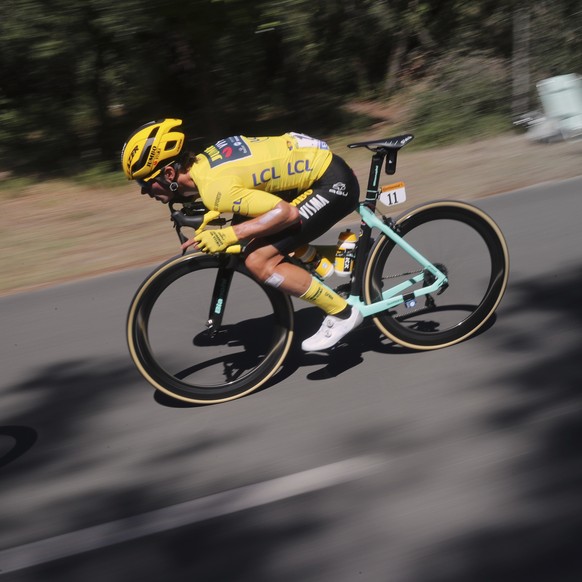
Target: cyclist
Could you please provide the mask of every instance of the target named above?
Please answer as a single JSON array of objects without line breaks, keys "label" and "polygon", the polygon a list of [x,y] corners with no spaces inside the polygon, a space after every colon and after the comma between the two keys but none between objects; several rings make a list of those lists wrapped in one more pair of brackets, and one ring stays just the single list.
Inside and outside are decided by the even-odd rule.
[{"label": "cyclist", "polygon": [[[206,253],[220,252],[241,240],[251,240],[245,249],[245,265],[255,278],[286,293],[304,300],[322,309],[326,316],[320,329],[311,337],[302,342],[303,351],[323,350],[331,347],[362,322],[363,316],[356,308],[305,270],[285,260],[286,256],[300,246],[319,237],[356,208],[359,197],[359,186],[356,176],[344,160],[332,153],[325,142],[299,133],[287,133],[280,136],[260,137],[233,136],[223,139],[196,155],[185,148],[185,134],[181,131],[182,119],[166,119],[147,123],[132,133],[123,147],[121,158],[123,169],[128,179],[137,180],[142,192],[164,203],[200,199],[208,211],[194,237],[181,246],[184,250],[192,246]],[[207,224],[221,213],[227,212],[249,217],[245,222],[222,229],[203,229]]]}]

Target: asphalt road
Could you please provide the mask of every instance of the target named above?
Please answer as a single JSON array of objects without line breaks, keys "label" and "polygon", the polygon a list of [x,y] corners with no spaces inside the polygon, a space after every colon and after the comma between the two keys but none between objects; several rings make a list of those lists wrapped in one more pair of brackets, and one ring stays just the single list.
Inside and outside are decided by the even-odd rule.
[{"label": "asphalt road", "polygon": [[[512,263],[509,287],[492,326],[466,343],[436,352],[406,353],[383,341],[371,325],[354,332],[346,346],[325,357],[293,350],[279,383],[243,399],[211,407],[186,406],[155,395],[131,365],[125,344],[124,327],[127,306],[146,270],[130,271],[0,299],[0,373],[0,581],[249,581],[398,582],[581,581],[582,557],[578,548],[582,525],[582,230],[582,182],[581,178],[532,188],[478,201],[506,233]],[[297,304],[300,322],[314,313]]]}]

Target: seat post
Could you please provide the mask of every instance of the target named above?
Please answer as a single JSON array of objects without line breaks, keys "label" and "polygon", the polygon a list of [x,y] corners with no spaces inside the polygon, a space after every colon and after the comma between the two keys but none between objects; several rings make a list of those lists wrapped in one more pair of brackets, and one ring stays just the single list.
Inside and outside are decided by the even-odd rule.
[{"label": "seat post", "polygon": [[386,151],[376,151],[373,156],[371,163],[368,184],[366,195],[366,203],[374,210],[377,198],[381,171],[384,159],[386,155]]},{"label": "seat post", "polygon": [[[371,227],[362,221],[360,228],[360,235],[356,252],[355,267],[350,282],[350,295],[362,298],[362,283],[364,270],[371,237]],[[365,201],[360,204],[365,206],[374,212],[376,207],[381,170],[384,159],[386,155],[385,151],[376,151],[373,156],[371,163],[368,184]]]},{"label": "seat post", "polygon": [[[359,204],[360,208],[364,206],[372,212],[375,212],[379,189],[380,177],[385,157],[389,155],[389,166],[386,173],[393,174],[396,166],[396,152],[410,142],[414,137],[411,133],[397,136],[378,140],[348,144],[349,149],[363,147],[373,152],[365,200]],[[360,235],[357,247],[355,265],[350,281],[350,297],[356,297],[362,300],[362,283],[366,260],[370,248],[372,228],[361,219]]]}]

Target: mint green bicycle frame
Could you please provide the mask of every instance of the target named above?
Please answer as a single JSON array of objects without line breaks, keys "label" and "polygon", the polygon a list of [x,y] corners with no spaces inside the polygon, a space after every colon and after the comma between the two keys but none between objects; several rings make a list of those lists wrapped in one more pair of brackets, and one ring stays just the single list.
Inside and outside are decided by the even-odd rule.
[{"label": "mint green bicycle frame", "polygon": [[[348,147],[365,147],[374,152],[371,163],[366,198],[359,206],[358,212],[362,220],[360,234],[353,273],[351,278],[350,293],[347,300],[350,305],[357,307],[364,316],[375,315],[408,301],[436,292],[448,282],[446,275],[408,243],[391,227],[390,221],[384,221],[375,214],[376,203],[379,193],[379,183],[382,166],[386,158],[386,174],[394,174],[396,169],[397,152],[414,138],[411,134],[405,134],[386,141],[365,142],[348,145]],[[382,299],[370,304],[364,302],[362,296],[362,282],[373,228],[377,229],[390,239],[422,266],[422,271],[403,282],[382,292]],[[435,279],[431,284],[406,294],[405,291],[424,280],[426,271],[433,275]]]},{"label": "mint green bicycle frame", "polygon": [[[361,204],[358,211],[364,223],[370,228],[376,228],[388,237],[414,259],[424,270],[403,282],[382,292],[382,299],[370,304],[365,304],[360,295],[352,290],[347,300],[350,305],[357,307],[365,317],[377,314],[401,304],[406,301],[436,292],[447,282],[447,277],[434,265],[374,214],[365,204]],[[425,271],[429,272],[436,278],[432,284],[413,291],[404,298],[405,291],[411,287],[422,282],[425,278]]]}]

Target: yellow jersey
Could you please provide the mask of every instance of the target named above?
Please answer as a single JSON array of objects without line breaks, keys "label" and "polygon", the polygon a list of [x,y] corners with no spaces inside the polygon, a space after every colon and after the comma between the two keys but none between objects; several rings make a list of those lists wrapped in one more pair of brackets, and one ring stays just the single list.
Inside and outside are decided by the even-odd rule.
[{"label": "yellow jersey", "polygon": [[280,136],[262,137],[231,136],[218,142],[197,156],[190,170],[190,174],[195,183],[206,208],[220,212],[230,212],[247,216],[258,216],[274,208],[283,198],[278,195],[286,191],[305,192],[324,173],[331,163],[332,154],[325,142],[302,134],[290,132]]}]

